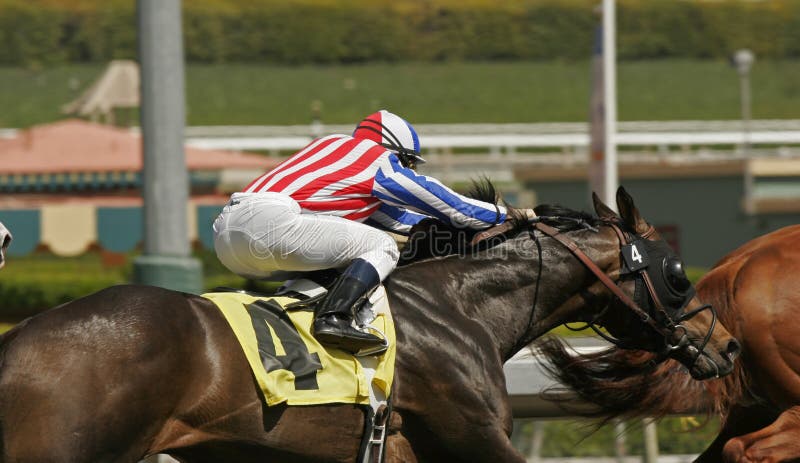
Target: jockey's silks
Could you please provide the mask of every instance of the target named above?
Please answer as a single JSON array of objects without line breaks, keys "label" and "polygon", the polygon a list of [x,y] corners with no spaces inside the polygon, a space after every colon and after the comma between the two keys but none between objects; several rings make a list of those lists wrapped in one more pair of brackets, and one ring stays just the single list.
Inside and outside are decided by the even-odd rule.
[{"label": "jockey's silks", "polygon": [[432,178],[417,173],[403,166],[395,154],[371,140],[354,138],[344,135],[330,135],[316,140],[269,172],[259,177],[244,189],[244,193],[272,192],[285,194],[297,201],[304,213],[332,215],[360,222],[369,220],[370,224],[399,233],[408,233],[410,227],[426,217],[434,217],[454,225],[477,229],[483,229],[505,220],[506,212],[504,207],[469,198],[459,194]]}]

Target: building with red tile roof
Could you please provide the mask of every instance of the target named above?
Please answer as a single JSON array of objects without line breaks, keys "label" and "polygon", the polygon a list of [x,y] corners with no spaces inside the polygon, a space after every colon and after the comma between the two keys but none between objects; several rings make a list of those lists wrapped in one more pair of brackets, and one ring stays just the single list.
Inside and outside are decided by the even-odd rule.
[{"label": "building with red tile roof", "polygon": [[[131,172],[142,170],[142,158],[141,137],[136,131],[97,124],[78,119],[70,119],[59,122],[37,126],[18,132],[14,138],[0,140],[0,174],[72,173],[77,172]],[[267,169],[277,164],[275,160],[261,155],[209,150],[187,147],[185,151],[187,167],[190,171],[235,168]]]},{"label": "building with red tile roof", "polygon": [[[142,139],[136,131],[97,124],[77,119],[71,119],[19,131],[12,138],[0,138],[0,218],[15,234],[13,254],[25,254],[44,244],[59,255],[75,255],[94,245],[120,253],[129,250],[141,240]],[[209,150],[185,147],[185,155],[190,181],[190,202],[187,214],[190,224],[190,238],[210,247],[210,223],[227,200],[231,191],[236,191],[254,178],[277,165],[278,159],[256,154]]]}]

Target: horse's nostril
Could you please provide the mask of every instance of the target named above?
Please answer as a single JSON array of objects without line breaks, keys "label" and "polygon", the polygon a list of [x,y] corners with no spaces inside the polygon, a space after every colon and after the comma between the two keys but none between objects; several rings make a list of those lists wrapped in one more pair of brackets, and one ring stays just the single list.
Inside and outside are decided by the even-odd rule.
[{"label": "horse's nostril", "polygon": [[728,356],[731,360],[735,359],[741,351],[741,346],[738,340],[734,338],[729,341],[726,352]]}]

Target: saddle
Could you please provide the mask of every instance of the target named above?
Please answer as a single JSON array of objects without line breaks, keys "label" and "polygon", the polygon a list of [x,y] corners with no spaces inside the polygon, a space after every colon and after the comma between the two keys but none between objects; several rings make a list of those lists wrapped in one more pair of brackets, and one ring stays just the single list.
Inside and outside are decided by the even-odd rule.
[{"label": "saddle", "polygon": [[[315,274],[314,279],[302,278],[286,281],[273,296],[228,288],[215,288],[215,292],[203,295],[220,309],[239,340],[267,404],[316,405],[335,403],[350,403],[363,406],[365,413],[365,424],[359,462],[381,461],[391,407],[390,396],[394,374],[395,334],[385,290],[381,285],[373,292],[357,314],[358,323],[368,325],[388,341],[384,347],[372,353],[361,353],[356,357],[337,349],[326,350],[310,333],[314,306],[326,296],[327,288],[316,281],[321,277]],[[335,274],[328,285],[336,279]]]}]

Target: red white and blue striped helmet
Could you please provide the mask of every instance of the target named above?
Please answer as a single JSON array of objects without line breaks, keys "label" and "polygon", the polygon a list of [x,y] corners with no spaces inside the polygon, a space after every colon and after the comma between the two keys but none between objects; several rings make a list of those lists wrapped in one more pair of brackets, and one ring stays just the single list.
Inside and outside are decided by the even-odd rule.
[{"label": "red white and blue striped helmet", "polygon": [[371,140],[395,152],[402,163],[408,168],[425,162],[420,153],[420,145],[418,136],[412,125],[402,118],[386,110],[381,110],[368,116],[358,124],[353,134],[354,138]]}]

